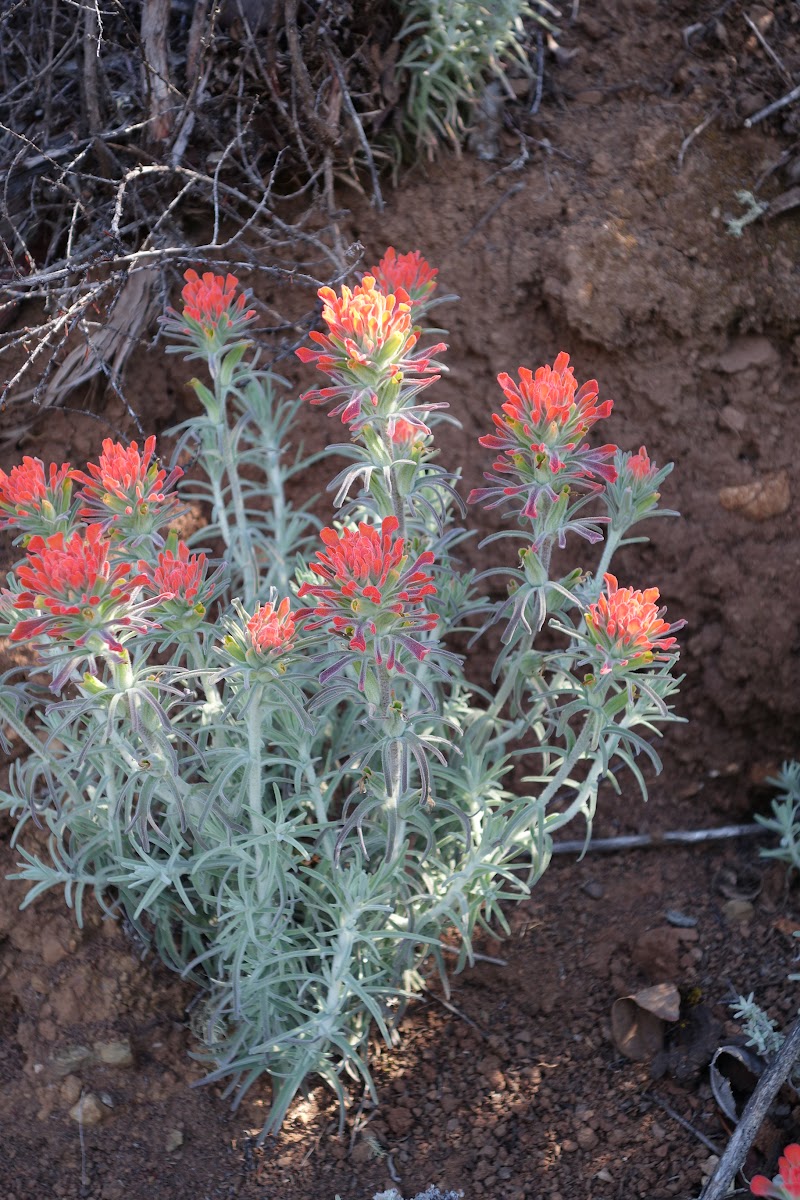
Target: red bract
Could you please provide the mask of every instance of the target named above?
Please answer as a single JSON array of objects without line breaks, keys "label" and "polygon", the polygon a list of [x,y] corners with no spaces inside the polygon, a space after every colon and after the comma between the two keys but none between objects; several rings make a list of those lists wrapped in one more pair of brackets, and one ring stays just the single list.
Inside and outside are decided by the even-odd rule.
[{"label": "red bract", "polygon": [[604,574],[607,591],[596,603],[589,606],[585,619],[590,641],[601,651],[603,658],[599,673],[606,674],[617,668],[647,666],[654,660],[669,661],[670,653],[677,640],[672,634],[687,623],[683,620],[670,625],[661,618],[665,610],[657,608],[658,588],[647,589],[643,592],[627,587],[619,588],[617,578],[611,574]]},{"label": "red bract", "polygon": [[207,272],[200,276],[192,268],[183,273],[186,284],[182,290],[185,318],[200,325],[205,332],[212,333],[221,328],[227,329],[236,324],[242,324],[254,318],[257,313],[252,309],[245,311],[246,297],[243,293],[235,296],[240,281],[233,275],[222,276]]},{"label": "red bract", "polygon": [[645,446],[641,446],[638,452],[632,455],[627,461],[627,469],[636,479],[646,479],[655,472]]},{"label": "red bract", "polygon": [[92,518],[106,527],[114,526],[126,534],[139,535],[149,533],[173,519],[178,507],[177,498],[166,494],[183,474],[182,468],[176,466],[168,473],[153,461],[156,439],[150,435],[141,454],[136,441],[126,447],[109,439],[103,441],[99,464],[88,463],[87,472],[73,471],[73,478],[84,484],[79,497],[83,504],[79,511],[81,516]]},{"label": "red bract", "polygon": [[406,293],[412,306],[416,306],[428,297],[435,290],[438,270],[431,267],[418,250],[399,255],[393,247],[389,247],[379,263],[369,269],[367,274],[375,279],[377,286],[386,294],[396,294],[400,289]]},{"label": "red bract", "polygon": [[800,1145],[794,1143],[787,1146],[778,1162],[779,1174],[772,1181],[762,1175],[757,1175],[752,1178],[750,1185],[752,1194],[761,1197],[769,1197],[775,1200],[800,1200]]},{"label": "red bract", "polygon": [[73,473],[68,463],[58,467],[52,462],[47,473],[41,459],[25,456],[21,464],[13,467],[9,473],[0,470],[0,517],[3,511],[9,515],[0,519],[0,528],[19,526],[28,532],[41,533],[40,525],[49,533],[60,518],[66,518],[70,505]]},{"label": "red bract", "polygon": [[[354,290],[344,286],[340,297],[329,287],[320,288],[318,295],[323,301],[322,317],[329,329],[328,335],[313,330],[309,336],[321,349],[299,348],[295,353],[305,363],[313,362],[319,370],[331,378],[336,386],[308,392],[304,398],[315,404],[341,400],[332,411],[357,430],[374,416],[387,417],[401,408],[400,389],[412,394],[439,378],[433,355],[446,348],[442,342],[428,350],[412,353],[420,335],[411,324],[409,296],[401,289],[395,294],[384,295],[372,276],[366,276]],[[404,416],[426,433],[428,427],[407,408]]]},{"label": "red bract", "polygon": [[192,620],[202,616],[213,591],[213,581],[206,581],[207,558],[205,554],[196,555],[190,554],[188,547],[183,541],[172,541],[174,535],[170,535],[170,543],[165,550],[158,554],[155,565],[142,560],[137,564],[141,579],[146,580],[146,589],[157,597],[156,611],[158,620],[173,629],[175,620],[183,627],[191,626]]},{"label": "red bract", "polygon": [[318,552],[310,568],[323,582],[302,584],[299,597],[312,596],[318,600],[316,606],[305,611],[315,616],[304,628],[312,629],[329,624],[332,630],[348,637],[351,651],[367,651],[368,639],[374,644],[377,662],[384,661],[379,639],[386,637],[389,669],[397,666],[395,640],[421,660],[429,649],[410,634],[432,629],[437,623],[436,615],[425,610],[425,597],[436,593],[432,580],[421,568],[433,562],[433,552],[425,551],[409,566],[403,538],[391,539],[399,524],[395,517],[386,517],[379,528],[362,522],[356,530],[346,529],[341,534],[330,528],[323,529],[320,536],[327,549]]},{"label": "red bract", "polygon": [[[470,501],[490,501],[490,508],[514,496],[526,496],[523,517],[536,517],[538,499],[543,493],[556,500],[555,487],[576,485],[586,490],[598,490],[601,485],[592,481],[596,475],[612,483],[618,474],[610,462],[617,449],[611,443],[595,449],[580,441],[593,425],[610,414],[614,403],[610,399],[597,405],[598,387],[596,380],[590,380],[579,389],[567,353],[558,354],[553,367],[546,365],[533,372],[525,368],[519,368],[519,385],[504,373],[497,376],[506,398],[500,414],[492,414],[495,431],[478,439],[482,445],[499,453],[493,467],[500,477],[487,473],[486,478],[497,486],[472,491]],[[516,476],[520,482],[508,485],[503,477]]]},{"label": "red bract", "polygon": [[388,436],[392,443],[401,448],[410,449],[415,443],[424,441],[425,434],[418,425],[401,416],[390,418],[388,425]]},{"label": "red bract", "polygon": [[285,597],[276,608],[273,603],[264,604],[257,609],[247,623],[247,628],[254,649],[263,654],[280,654],[291,648],[296,634],[295,625],[298,615],[290,611],[290,601]]},{"label": "red bract", "polygon": [[130,604],[133,589],[146,581],[143,576],[128,578],[132,569],[129,563],[109,563],[110,542],[104,537],[102,527],[96,524],[88,527],[85,533],[75,532],[67,539],[61,531],[45,539],[35,536],[29,544],[27,562],[17,567],[17,577],[25,590],[15,594],[6,593],[6,598],[19,610],[36,609],[37,615],[18,623],[10,638],[14,641],[32,639],[44,634],[67,639],[81,646],[91,634],[97,634],[113,649],[121,649],[110,628],[134,625],[133,614],[143,607]]}]

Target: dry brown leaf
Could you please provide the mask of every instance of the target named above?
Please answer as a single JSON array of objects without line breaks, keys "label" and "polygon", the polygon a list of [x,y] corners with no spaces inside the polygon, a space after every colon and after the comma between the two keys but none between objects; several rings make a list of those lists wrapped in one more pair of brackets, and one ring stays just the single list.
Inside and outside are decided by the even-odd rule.
[{"label": "dry brown leaf", "polygon": [[611,1022],[613,1040],[618,1050],[628,1058],[638,1061],[649,1060],[663,1049],[665,1024],[677,1021],[680,1010],[680,995],[677,987],[671,983],[663,983],[642,990],[633,995],[617,999],[612,1007]]}]

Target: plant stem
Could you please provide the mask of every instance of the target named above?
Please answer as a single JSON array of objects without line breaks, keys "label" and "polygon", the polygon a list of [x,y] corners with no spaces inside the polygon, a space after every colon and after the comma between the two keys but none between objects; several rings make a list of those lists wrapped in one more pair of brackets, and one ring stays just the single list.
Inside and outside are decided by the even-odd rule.
[{"label": "plant stem", "polygon": [[247,608],[253,603],[258,591],[258,573],[252,546],[247,535],[248,525],[243,497],[231,440],[231,431],[227,418],[226,392],[221,381],[224,358],[213,355],[207,359],[220,419],[217,428],[217,442],[229,488],[235,516],[235,535],[231,536],[230,527],[222,498],[218,480],[212,479],[216,502],[220,505],[220,530],[229,529],[226,541],[243,572],[244,603]]},{"label": "plant stem", "polygon": [[256,687],[250,701],[247,717],[248,741],[248,808],[252,833],[256,839],[256,869],[257,873],[256,888],[259,905],[263,902],[265,894],[263,871],[264,851],[263,840],[266,835],[266,824],[263,811],[262,766],[262,687]]},{"label": "plant stem", "polygon": [[616,531],[612,526],[605,541],[604,548],[593,578],[596,585],[596,592],[598,597],[603,587],[603,577],[608,570],[612,559],[624,535],[624,531]]},{"label": "plant stem", "polygon": [[[388,823],[386,861],[391,863],[398,857],[405,833],[405,822],[399,816],[399,806],[402,796],[403,750],[400,740],[394,737],[390,745],[388,755],[388,777],[384,781],[386,792],[386,799],[384,806]],[[377,668],[381,692],[381,710],[391,727],[393,723],[392,695],[391,682],[387,668],[383,664]]]}]

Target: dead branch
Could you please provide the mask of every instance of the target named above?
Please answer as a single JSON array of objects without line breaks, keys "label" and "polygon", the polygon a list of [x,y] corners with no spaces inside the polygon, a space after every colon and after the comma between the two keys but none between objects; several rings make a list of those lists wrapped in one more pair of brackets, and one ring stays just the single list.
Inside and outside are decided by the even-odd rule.
[{"label": "dead branch", "polygon": [[710,1180],[701,1195],[700,1200],[722,1200],[726,1196],[767,1113],[779,1090],[788,1077],[800,1054],[800,1018],[794,1023],[775,1057],[761,1076],[745,1107],[741,1118]]}]

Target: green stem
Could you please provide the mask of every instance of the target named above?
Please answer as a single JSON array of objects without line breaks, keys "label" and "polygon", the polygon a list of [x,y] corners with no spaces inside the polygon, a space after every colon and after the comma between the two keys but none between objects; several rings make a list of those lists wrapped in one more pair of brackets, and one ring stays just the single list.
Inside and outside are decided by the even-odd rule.
[{"label": "green stem", "polygon": [[262,728],[262,688],[257,686],[250,701],[247,719],[248,741],[248,807],[251,829],[256,840],[256,891],[259,904],[263,902],[265,895],[265,883],[263,874],[264,852],[263,843],[267,830],[263,809],[262,758],[263,733]]},{"label": "green stem", "polygon": [[[399,817],[399,807],[402,796],[403,748],[399,739],[395,738],[391,743],[388,756],[389,778],[384,780],[386,795],[384,810],[387,816],[387,842],[386,861],[392,863],[398,856],[405,837],[405,821]],[[380,707],[391,728],[393,715],[391,692],[391,682],[388,670],[382,665],[377,668],[381,692]]]},{"label": "green stem", "polygon": [[612,526],[609,530],[604,546],[602,555],[594,575],[594,579],[597,595],[602,591],[604,574],[608,571],[612,558],[624,536],[624,531],[617,531]]},{"label": "green stem", "polygon": [[[231,442],[231,433],[226,414],[226,394],[221,385],[221,369],[223,360],[214,356],[209,359],[208,364],[212,379],[218,410],[222,415],[217,432],[218,443],[233,505],[235,521],[235,537],[226,540],[243,571],[244,604],[247,608],[254,602],[258,591],[258,571],[252,546],[247,535],[247,520],[243,496]],[[230,528],[225,512],[225,523]],[[226,511],[223,505],[219,513]],[[222,518],[219,523],[222,530],[223,526]],[[217,490],[215,486],[215,500]]]},{"label": "green stem", "polygon": [[[565,755],[558,770],[540,795],[535,798],[535,805],[540,811],[544,811],[549,803],[554,799],[578,763],[585,755],[591,744],[592,736],[592,722],[587,720],[572,747]],[[530,807],[526,804],[507,824],[503,831],[502,844],[506,847],[510,846],[518,830],[530,820]],[[570,816],[564,820],[549,827],[550,829],[559,827],[574,816],[573,806],[569,807]],[[590,769],[590,778],[600,762],[597,758]]]},{"label": "green stem", "polygon": [[274,582],[281,596],[289,595],[289,573],[287,567],[288,547],[286,543],[285,519],[286,513],[286,504],[283,474],[280,463],[280,451],[274,448],[267,450],[265,467],[267,478],[267,489],[272,503],[274,559],[269,568],[275,573]]}]

